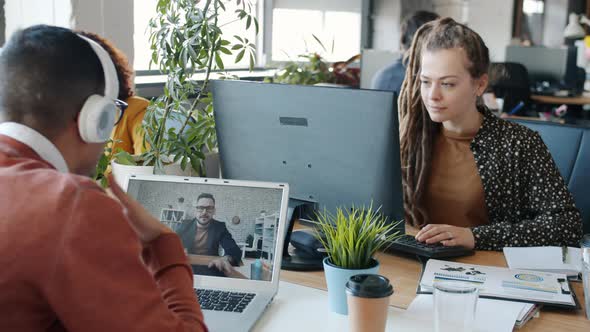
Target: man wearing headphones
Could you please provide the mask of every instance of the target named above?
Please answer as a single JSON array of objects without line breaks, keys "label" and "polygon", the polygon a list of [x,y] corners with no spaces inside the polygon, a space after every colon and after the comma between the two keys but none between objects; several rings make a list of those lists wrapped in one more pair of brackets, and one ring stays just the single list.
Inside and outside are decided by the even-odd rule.
[{"label": "man wearing headphones", "polygon": [[192,272],[179,239],[172,231],[153,217],[111,181],[114,200],[86,176],[92,171],[118,117],[123,104],[116,102],[118,83],[114,66],[106,52],[96,43],[63,28],[40,25],[15,32],[0,54],[0,212],[0,331],[207,331],[193,288]]}]

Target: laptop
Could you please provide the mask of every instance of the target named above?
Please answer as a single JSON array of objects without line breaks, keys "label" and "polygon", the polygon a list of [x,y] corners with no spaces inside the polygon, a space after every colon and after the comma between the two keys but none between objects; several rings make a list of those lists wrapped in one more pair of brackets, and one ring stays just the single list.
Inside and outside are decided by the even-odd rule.
[{"label": "laptop", "polygon": [[[131,175],[127,180],[127,193],[137,200],[154,216],[177,232],[183,243],[193,270],[195,291],[199,299],[209,331],[250,331],[277,293],[288,206],[289,189],[288,184],[160,175]],[[196,226],[207,224],[207,237],[203,240],[196,235]],[[228,263],[210,266],[213,261],[218,263],[224,260]]]}]

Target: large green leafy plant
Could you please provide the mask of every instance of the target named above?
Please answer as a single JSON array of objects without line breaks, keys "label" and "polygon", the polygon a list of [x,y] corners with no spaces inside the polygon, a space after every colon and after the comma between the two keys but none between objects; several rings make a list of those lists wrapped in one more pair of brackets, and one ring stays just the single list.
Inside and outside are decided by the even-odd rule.
[{"label": "large green leafy plant", "polygon": [[[320,48],[319,51],[306,50],[305,53],[297,55],[296,59],[287,62],[277,70],[276,74],[271,78],[264,79],[267,82],[292,84],[305,85],[311,85],[319,83],[334,82],[334,74],[330,63],[326,61],[324,56],[328,51],[320,39],[316,35],[311,35]],[[332,42],[331,53],[333,53],[334,47],[334,42]]]},{"label": "large green leafy plant", "polygon": [[360,71],[356,68],[350,68],[349,65],[361,58],[358,54],[345,61],[331,63],[327,61],[325,55],[334,53],[334,41],[333,41],[329,52],[317,35],[311,35],[320,49],[312,51],[308,50],[305,53],[297,55],[296,59],[287,62],[279,68],[273,77],[265,79],[266,82],[305,85],[312,85],[320,83],[328,83],[348,85],[354,87],[360,86]]},{"label": "large green leafy plant", "polygon": [[359,208],[353,206],[350,211],[338,208],[335,216],[325,211],[317,216],[318,227],[316,231],[316,236],[326,250],[330,263],[345,269],[365,269],[371,267],[373,257],[378,250],[384,249],[397,238],[401,236],[400,232],[395,230],[399,222],[388,222],[387,218],[380,213],[380,209],[374,209],[372,204],[367,208],[363,207]]},{"label": "large green leafy plant", "polygon": [[[243,24],[244,31],[254,29],[257,34],[259,28],[257,19],[252,13],[252,3],[244,0],[158,0],[156,14],[149,22],[151,48],[152,52],[151,63],[157,66],[160,72],[167,76],[163,95],[150,102],[142,126],[146,151],[138,158],[142,164],[155,166],[155,173],[159,173],[166,163],[179,162],[183,170],[189,165],[197,174],[204,175],[204,150],[213,151],[217,145],[213,109],[212,96],[208,89],[210,78],[213,71],[225,71],[223,56],[231,56],[236,63],[249,58],[249,65],[251,70],[255,63],[255,44],[244,36],[228,36],[223,34],[223,27],[228,24]],[[196,80],[192,77],[197,73],[202,73],[205,78]],[[176,122],[179,126],[167,128],[166,122]],[[130,158],[119,155],[118,160],[129,161]],[[228,10],[230,4],[235,8],[233,14]],[[230,78],[227,73],[220,78]]]}]

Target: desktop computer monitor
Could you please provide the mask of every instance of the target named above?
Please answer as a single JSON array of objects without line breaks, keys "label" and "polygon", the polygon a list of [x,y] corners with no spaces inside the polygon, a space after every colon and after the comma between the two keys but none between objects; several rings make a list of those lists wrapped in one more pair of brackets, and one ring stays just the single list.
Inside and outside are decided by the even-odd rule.
[{"label": "desktop computer monitor", "polygon": [[506,53],[506,61],[520,63],[526,67],[534,93],[547,93],[551,94],[561,90],[567,90],[569,95],[579,95],[583,90],[583,86],[585,79],[585,71],[581,68],[577,68],[577,48],[572,46],[559,48],[535,47],[509,46]]},{"label": "desktop computer monitor", "polygon": [[530,47],[518,46],[508,46],[506,52],[506,61],[520,63],[526,67],[531,82],[548,81],[558,83],[564,79],[566,72],[568,56],[568,48],[551,48],[534,46]]},{"label": "desktop computer monitor", "polygon": [[216,80],[212,82],[212,88],[222,176],[231,179],[289,182],[291,199],[315,203],[320,212],[324,210],[334,213],[337,207],[367,206],[373,202],[390,221],[398,221],[404,217],[400,162],[398,116],[394,93],[385,91],[263,83],[246,81]]}]

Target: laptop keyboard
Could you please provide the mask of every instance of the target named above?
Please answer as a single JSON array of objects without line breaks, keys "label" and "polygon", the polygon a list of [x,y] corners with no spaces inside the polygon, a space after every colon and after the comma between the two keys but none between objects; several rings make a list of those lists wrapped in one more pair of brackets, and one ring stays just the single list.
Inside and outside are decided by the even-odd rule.
[{"label": "laptop keyboard", "polygon": [[428,258],[443,258],[464,256],[473,254],[473,251],[462,247],[453,247],[445,246],[439,243],[433,244],[427,244],[416,240],[414,236],[406,234],[393,242],[389,248],[392,251],[400,251]]},{"label": "laptop keyboard", "polygon": [[203,310],[223,311],[230,312],[235,312],[239,313],[243,312],[255,296],[255,293],[248,293],[224,291],[207,289],[195,289],[195,292],[198,298],[200,305]]}]

